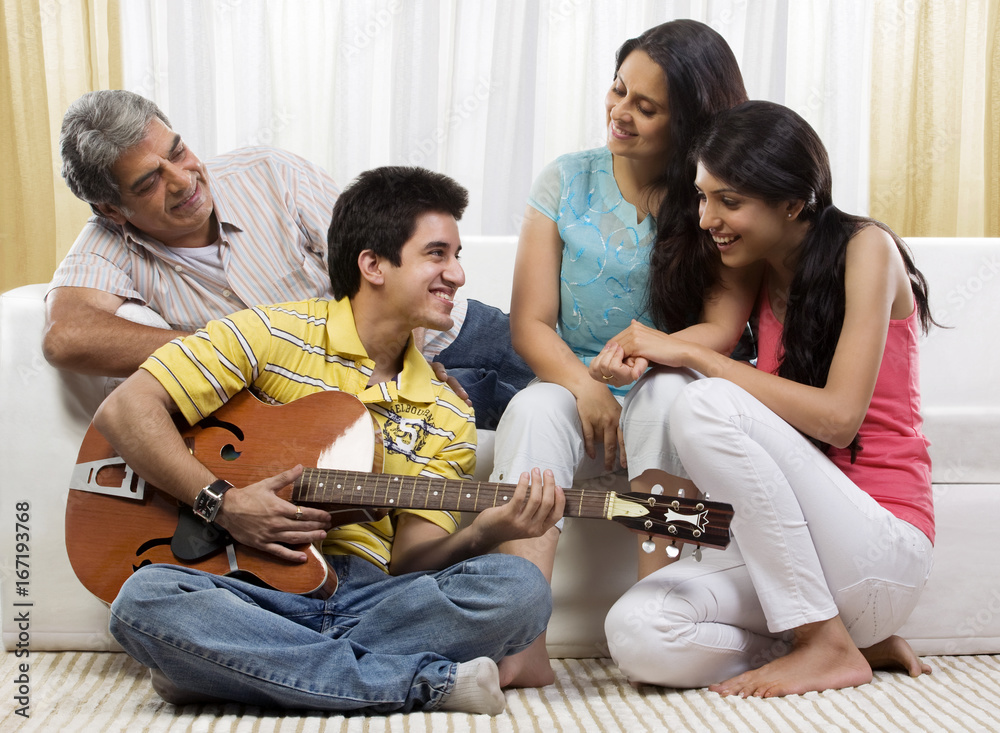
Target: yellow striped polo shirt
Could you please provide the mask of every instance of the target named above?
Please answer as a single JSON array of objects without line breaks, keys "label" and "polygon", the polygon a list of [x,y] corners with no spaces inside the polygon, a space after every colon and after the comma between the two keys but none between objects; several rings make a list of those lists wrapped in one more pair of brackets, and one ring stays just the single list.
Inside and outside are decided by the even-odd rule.
[{"label": "yellow striped polo shirt", "polygon": [[[194,424],[223,405],[229,399],[246,387],[265,402],[283,404],[315,392],[337,390],[355,395],[363,402],[380,428],[385,449],[383,473],[470,480],[475,468],[476,433],[472,411],[446,384],[435,379],[432,370],[410,340],[402,369],[396,381],[367,385],[376,364],[369,358],[357,333],[349,299],[335,301],[320,299],[251,308],[209,323],[190,337],[175,339],[159,349],[142,365],[164,386],[189,424]],[[414,513],[453,533],[458,527],[457,513],[398,509],[380,520],[334,528],[322,545],[327,554],[351,554],[363,557],[387,570],[394,531],[394,516],[399,512]]]}]

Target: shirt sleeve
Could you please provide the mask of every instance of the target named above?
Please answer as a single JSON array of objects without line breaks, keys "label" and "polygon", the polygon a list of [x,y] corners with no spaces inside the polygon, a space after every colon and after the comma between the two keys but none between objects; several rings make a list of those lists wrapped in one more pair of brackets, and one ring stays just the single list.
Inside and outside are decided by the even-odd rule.
[{"label": "shirt sleeve", "polygon": [[562,190],[562,177],[558,158],[546,166],[535,180],[529,192],[528,204],[554,221],[558,221]]},{"label": "shirt sleeve", "polygon": [[116,295],[128,300],[134,300],[146,305],[146,301],[136,288],[133,278],[130,257],[124,234],[111,228],[93,216],[84,226],[69,252],[57,268],[46,292],[58,287],[82,287],[100,290]]},{"label": "shirt sleeve", "polygon": [[188,423],[192,425],[214,412],[240,391],[250,385],[265,368],[269,360],[270,326],[266,315],[260,308],[254,308],[236,313],[219,320],[212,321],[192,335],[174,340],[156,350],[141,366],[158,380],[171,397]]}]

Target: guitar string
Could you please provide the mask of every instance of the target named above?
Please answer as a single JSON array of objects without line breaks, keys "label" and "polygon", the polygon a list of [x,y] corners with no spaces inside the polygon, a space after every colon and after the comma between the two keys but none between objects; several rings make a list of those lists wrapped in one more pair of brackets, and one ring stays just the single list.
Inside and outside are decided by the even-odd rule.
[{"label": "guitar string", "polygon": [[[344,485],[354,485],[354,490],[345,493],[352,501],[336,503],[393,505],[400,502],[406,490],[410,491],[410,501],[401,505],[414,508],[431,507],[434,500],[417,501],[415,496],[418,488],[423,493],[432,492],[427,496],[439,496],[438,507],[444,509],[447,499],[448,508],[458,511],[480,508],[479,498],[485,486],[487,497],[492,493],[493,498],[485,508],[501,504],[497,500],[502,490],[508,488],[513,493],[514,485],[426,477],[341,471],[334,469],[307,468],[297,484],[306,490],[306,496],[300,492],[297,498],[304,502],[335,503],[328,500],[324,502],[319,492],[329,485],[339,483],[342,491]],[[569,488],[564,490],[567,499],[565,515],[589,518],[606,518],[609,493],[605,491]],[[728,542],[730,532],[720,530],[719,525],[725,523],[726,516],[712,516],[729,512],[708,506],[708,524],[700,538],[693,540],[708,543],[717,534],[718,538]],[[695,500],[684,500],[680,510],[695,508],[689,504]],[[389,502],[391,491],[398,500]]]},{"label": "guitar string", "polygon": [[[407,488],[415,495],[417,488],[426,491],[437,487],[437,493],[431,496],[442,495],[445,500],[450,497],[464,504],[461,494],[466,493],[466,499],[472,499],[472,504],[477,505],[478,501],[472,498],[472,493],[481,494],[485,486],[488,493],[492,492],[495,499],[503,488],[513,489],[514,485],[388,474],[376,474],[340,471],[332,469],[307,469],[301,483],[310,493],[310,497],[301,496],[302,501],[317,500],[316,489],[323,487],[323,480],[327,483],[339,481],[341,485],[355,484],[352,501],[371,502],[380,494],[387,499],[392,491],[400,498]],[[608,493],[600,490],[576,489],[564,489],[570,504],[585,504],[592,507],[603,507],[607,501]],[[677,510],[694,509],[691,499],[682,501]],[[727,514],[726,510],[708,506],[708,512]],[[419,506],[420,502],[414,500],[414,504]]]}]

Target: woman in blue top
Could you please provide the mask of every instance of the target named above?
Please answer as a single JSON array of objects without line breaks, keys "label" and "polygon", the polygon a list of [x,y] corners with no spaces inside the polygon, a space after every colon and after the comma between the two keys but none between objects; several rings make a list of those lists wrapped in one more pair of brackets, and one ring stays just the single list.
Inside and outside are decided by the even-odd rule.
[{"label": "woman in blue top", "polygon": [[[646,305],[649,262],[659,232],[697,231],[694,170],[687,158],[689,144],[713,114],[747,100],[741,74],[731,49],[717,32],[697,21],[681,20],[662,24],[627,42],[617,52],[614,81],[606,97],[607,147],[562,156],[545,168],[532,188],[517,251],[511,309],[513,345],[539,378],[513,398],[497,428],[493,481],[512,481],[535,465],[552,471],[559,486],[571,486],[574,479],[614,470],[618,453],[626,464],[620,401],[629,387],[613,388],[590,377],[587,366],[609,341],[635,319],[650,326]],[[735,345],[752,307],[754,284],[740,282],[741,273],[727,273],[703,313],[694,315],[684,337],[728,354]],[[542,636],[529,650],[507,658],[501,668],[502,684],[543,685],[553,680]],[[559,530],[536,540],[514,543],[502,549],[532,559],[550,579]],[[657,422],[663,423],[666,408],[649,404]]]}]

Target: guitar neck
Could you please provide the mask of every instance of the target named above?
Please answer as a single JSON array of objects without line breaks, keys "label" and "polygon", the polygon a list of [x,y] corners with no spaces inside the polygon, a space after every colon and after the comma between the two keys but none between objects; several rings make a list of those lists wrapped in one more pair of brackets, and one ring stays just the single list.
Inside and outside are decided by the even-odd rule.
[{"label": "guitar neck", "polygon": [[[301,477],[295,482],[292,497],[294,503],[320,506],[329,505],[346,505],[370,507],[391,507],[448,511],[480,512],[491,507],[505,504],[512,498],[515,486],[510,484],[398,475],[368,473],[316,468],[305,468]],[[608,492],[568,488],[564,490],[566,501],[564,516],[590,518],[608,518],[613,495]]]}]

